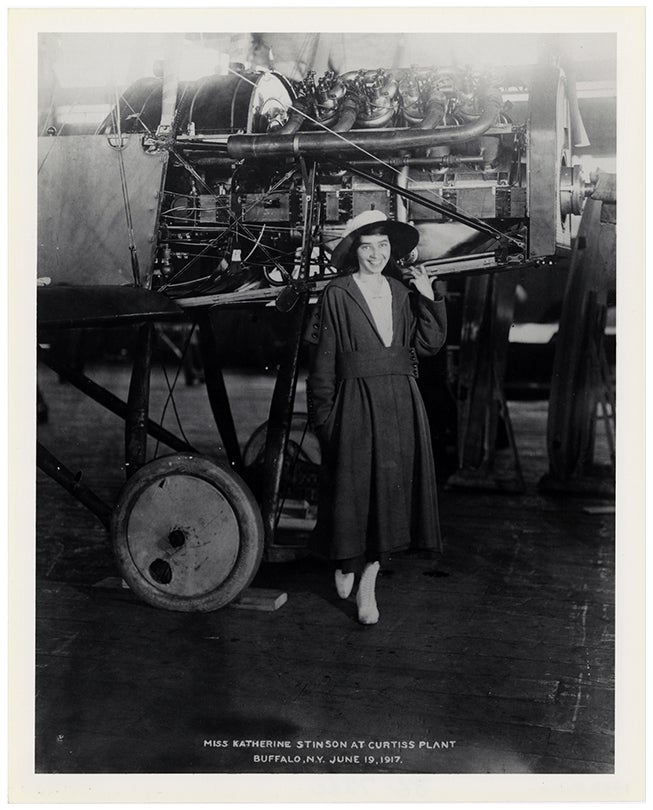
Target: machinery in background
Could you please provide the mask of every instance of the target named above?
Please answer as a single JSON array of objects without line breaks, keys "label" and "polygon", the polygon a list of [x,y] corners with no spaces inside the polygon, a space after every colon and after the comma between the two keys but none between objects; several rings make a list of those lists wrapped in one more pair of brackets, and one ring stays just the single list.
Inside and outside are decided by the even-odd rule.
[{"label": "machinery in background", "polygon": [[[282,284],[298,269],[303,228],[301,159],[316,161],[316,235],[311,276],[328,275],[328,251],[350,218],[372,207],[392,217],[413,222],[421,233],[418,259],[439,272],[517,266],[528,261],[544,261],[570,246],[570,216],[581,212],[584,198],[593,190],[572,162],[571,120],[563,72],[553,67],[539,69],[529,81],[529,105],[510,103],[510,94],[524,89],[502,84],[501,79],[458,69],[362,70],[338,76],[331,72],[294,83],[273,72],[211,76],[193,83],[166,85],[161,77],[138,81],[123,93],[113,113],[93,134],[40,138],[40,201],[46,216],[39,219],[39,272],[57,283],[131,283],[131,251],[137,253],[145,287],[164,290],[173,298]],[[103,227],[69,245],[70,220],[82,212]],[[129,196],[132,216],[144,215],[144,222],[134,222],[132,247],[125,227],[124,194]],[[90,249],[95,251],[92,277],[82,268]],[[65,211],[56,211],[54,196],[64,191]],[[166,90],[169,123],[160,124]],[[112,164],[124,166],[121,175]]]},{"label": "machinery in background", "polygon": [[[616,285],[616,176],[603,173],[598,179],[596,188],[584,209],[571,261],[556,344],[548,417],[547,444],[550,468],[540,485],[545,491],[584,494],[596,494],[613,497],[616,466],[616,400],[612,372],[606,351],[605,332],[609,293]],[[597,433],[602,425],[610,456],[600,464],[596,457]]]},{"label": "machinery in background", "polygon": [[[120,96],[113,111],[94,134],[39,138],[39,329],[42,336],[58,328],[129,323],[138,325],[139,337],[128,401],[124,403],[44,351],[41,357],[89,395],[126,419],[126,484],[115,509],[103,504],[42,447],[38,464],[86,504],[111,530],[121,573],[135,591],[153,604],[180,610],[211,610],[229,602],[251,581],[264,550],[269,559],[282,559],[295,552],[277,541],[283,482],[297,459],[291,435],[302,331],[308,308],[335,273],[328,259],[348,220],[365,209],[378,209],[394,219],[413,222],[420,232],[419,253],[403,259],[422,262],[446,284],[450,307],[459,313],[460,329],[447,347],[445,376],[456,411],[459,467],[454,485],[523,488],[503,387],[508,330],[512,321],[515,287],[521,272],[551,261],[570,246],[570,222],[594,187],[584,182],[572,156],[572,109],[563,71],[544,65],[521,83],[458,68],[357,70],[340,76],[331,71],[292,82],[276,72],[238,72],[180,84],[171,74],[138,81]],[[267,307],[286,313],[288,338],[255,471],[243,461],[222,373],[221,349],[216,343],[216,325],[225,309]],[[147,417],[154,322],[190,320],[198,325],[207,391],[230,466],[218,468]],[[512,480],[499,479],[493,465],[499,420],[506,425],[515,461]],[[146,437],[149,432],[180,454],[147,463]],[[515,90],[528,91],[528,105],[511,104],[509,95]],[[218,518],[207,531],[207,509]]]}]

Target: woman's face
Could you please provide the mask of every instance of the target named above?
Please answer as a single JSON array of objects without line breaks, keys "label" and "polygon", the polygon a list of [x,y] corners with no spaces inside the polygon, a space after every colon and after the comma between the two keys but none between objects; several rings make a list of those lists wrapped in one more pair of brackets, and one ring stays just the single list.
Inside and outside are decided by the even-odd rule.
[{"label": "woman's face", "polygon": [[391,252],[391,247],[388,235],[379,234],[377,235],[364,235],[360,237],[360,243],[356,251],[360,273],[375,275],[382,273],[390,258]]}]

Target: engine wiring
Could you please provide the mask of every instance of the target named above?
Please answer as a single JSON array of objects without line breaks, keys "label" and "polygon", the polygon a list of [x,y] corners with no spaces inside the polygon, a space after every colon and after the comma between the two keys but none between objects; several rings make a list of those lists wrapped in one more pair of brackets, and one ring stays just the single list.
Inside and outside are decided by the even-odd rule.
[{"label": "engine wiring", "polygon": [[[258,267],[268,268],[268,263],[283,275],[288,273],[287,263],[296,261],[296,247],[284,250],[266,238],[266,224],[247,222],[248,214],[266,201],[296,175],[297,170],[294,166],[268,187],[254,195],[254,199],[236,213],[207,182],[183,152],[183,145],[172,138],[161,144],[190,176],[200,189],[212,197],[214,201],[211,205],[197,204],[197,193],[172,192],[175,203],[160,213],[166,228],[185,231],[185,239],[168,238],[165,242],[174,248],[176,256],[183,257],[185,253],[193,253],[158,286],[159,291],[172,290],[194,292],[211,287],[220,277],[220,262],[224,265],[222,273],[229,273],[230,265],[229,254],[240,240],[246,244],[247,255],[236,264],[254,269]],[[478,222],[484,232],[493,234],[496,240],[515,244],[523,249],[524,241],[508,232],[504,232],[471,214],[455,199],[447,199],[436,189],[425,187],[379,156],[357,144],[348,137],[313,117],[298,105],[288,104],[286,109],[297,113],[316,126],[341,139],[343,143],[368,157],[373,164],[403,179],[406,187],[424,198],[430,197],[469,219],[471,223]],[[150,137],[153,133],[142,117],[144,106],[137,111],[123,93],[119,97],[111,120],[120,137],[120,107],[124,104]],[[322,250],[338,237],[343,229],[323,227],[314,246]],[[207,259],[218,262],[216,269],[197,278],[185,278],[200,261]],[[275,223],[273,230],[276,234],[290,234],[298,228]],[[135,249],[129,224],[129,208],[126,202],[130,254],[134,263]],[[173,132],[178,129],[183,99],[183,93],[173,120]],[[229,72],[254,87],[257,82],[229,67]],[[445,108],[442,121],[460,124],[460,120]],[[227,218],[227,223],[205,221],[214,213]],[[242,162],[235,164],[231,189],[242,167]],[[121,185],[127,200],[126,178],[121,170]],[[431,173],[446,178],[447,167]],[[382,105],[371,102],[370,110],[387,109]],[[216,226],[222,228],[213,238],[206,238]],[[252,260],[257,252],[264,258],[264,262]],[[179,204],[179,199],[187,199],[192,205]],[[199,231],[203,237],[193,238],[192,231]],[[499,122],[507,121],[506,116],[500,112]]]},{"label": "engine wiring", "polygon": [[[220,234],[178,271],[164,284],[159,288],[160,292],[166,290],[174,280],[188,271],[199,259],[204,257],[209,249],[216,246],[230,231],[226,230]],[[227,211],[231,219],[228,227],[239,229],[244,238],[248,238],[256,243],[256,237],[245,224],[245,216],[250,210],[260,203],[259,199],[247,208],[237,217],[231,210]],[[179,160],[182,166],[188,170],[197,182],[211,194],[215,196],[214,191],[196,171],[184,157],[180,156],[174,148],[170,147],[171,151]],[[281,178],[275,184],[262,195],[263,199],[267,198],[292,177],[295,173],[294,167]],[[270,261],[282,272],[284,270],[262,244],[260,248]]]}]

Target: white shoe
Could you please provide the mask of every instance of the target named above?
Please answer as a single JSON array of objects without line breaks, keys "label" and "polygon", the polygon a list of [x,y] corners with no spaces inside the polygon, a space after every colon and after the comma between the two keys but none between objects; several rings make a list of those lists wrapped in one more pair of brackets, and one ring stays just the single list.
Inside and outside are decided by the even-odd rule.
[{"label": "white shoe", "polygon": [[365,625],[371,625],[377,623],[379,619],[379,613],[375,596],[375,581],[380,568],[379,561],[367,564],[362,574],[356,598],[359,622]]},{"label": "white shoe", "polygon": [[353,587],[355,576],[353,572],[344,574],[339,568],[335,572],[335,583],[337,592],[341,599],[346,599],[350,594]]}]

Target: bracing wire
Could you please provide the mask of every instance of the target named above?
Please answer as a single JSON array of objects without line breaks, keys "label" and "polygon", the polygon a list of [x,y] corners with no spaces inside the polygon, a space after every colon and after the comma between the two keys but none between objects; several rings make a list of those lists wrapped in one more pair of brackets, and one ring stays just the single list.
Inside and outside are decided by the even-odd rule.
[{"label": "bracing wire", "polygon": [[[229,232],[226,231],[220,234],[188,262],[165,284],[159,290],[164,291],[174,280],[187,271],[201,258],[206,255],[209,249],[218,245]],[[260,198],[241,213],[241,217],[235,217],[232,212],[228,212],[232,219],[231,226],[240,227],[246,236],[255,242],[255,235],[244,225],[244,217],[247,212],[261,202]],[[173,153],[186,169],[210,194],[214,195],[213,191],[188,161],[171,148]],[[261,199],[264,199],[272,193],[294,174],[294,168],[277,181],[274,186],[265,193]],[[270,261],[280,270],[280,267],[272,256],[261,245],[261,250],[265,253]]]},{"label": "bracing wire", "polygon": [[[147,134],[151,135],[153,134],[141,116],[142,111],[143,113],[143,107],[140,112],[136,111],[129,101],[125,98],[124,94],[120,94],[120,101],[124,103],[132,112],[137,119],[143,127]],[[96,134],[99,134],[99,126],[97,132],[96,130]]]},{"label": "bracing wire", "polygon": [[[181,357],[171,386],[166,368],[159,355],[159,362],[163,371],[168,390],[168,395],[163,407],[160,419],[159,426],[163,427],[165,417],[168,405],[172,402],[173,409],[178,427],[185,442],[189,445],[191,444],[185,434],[174,399],[174,391],[187,352],[196,326],[196,322],[193,322],[181,353]],[[154,458],[156,458],[160,444],[160,440],[158,438],[154,450]]]},{"label": "bracing wire", "polygon": [[[297,56],[295,59],[295,63],[301,75],[305,78],[307,73],[311,68],[306,59],[311,41],[311,34],[307,33],[304,37],[298,50]],[[299,68],[301,64],[305,65],[303,69]]]},{"label": "bracing wire", "polygon": [[169,389],[169,400],[172,406],[179,429],[183,439],[188,445],[190,443],[184,432],[183,428],[174,397],[174,390],[181,368],[181,362],[178,368],[171,387],[167,370],[162,362],[161,364],[162,368],[168,389]]},{"label": "bracing wire", "polygon": [[264,224],[257,239],[256,240],[247,256],[243,260],[243,262],[247,262],[252,255],[260,244],[265,231],[266,225]]}]

